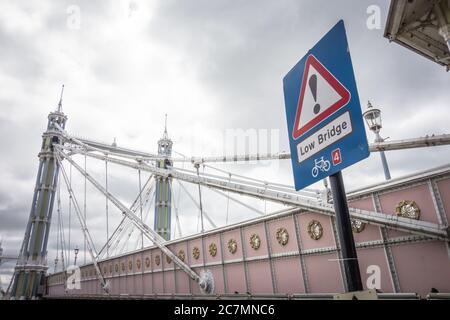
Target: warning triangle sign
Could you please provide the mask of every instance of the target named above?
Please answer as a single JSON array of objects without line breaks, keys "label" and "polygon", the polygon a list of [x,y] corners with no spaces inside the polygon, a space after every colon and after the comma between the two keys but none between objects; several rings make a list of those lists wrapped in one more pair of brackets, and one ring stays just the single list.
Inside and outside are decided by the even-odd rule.
[{"label": "warning triangle sign", "polygon": [[333,75],[328,69],[320,63],[314,55],[309,55],[306,61],[303,76],[302,82],[293,131],[293,138],[297,139],[321,122],[330,116],[344,106],[350,101],[350,93]]}]

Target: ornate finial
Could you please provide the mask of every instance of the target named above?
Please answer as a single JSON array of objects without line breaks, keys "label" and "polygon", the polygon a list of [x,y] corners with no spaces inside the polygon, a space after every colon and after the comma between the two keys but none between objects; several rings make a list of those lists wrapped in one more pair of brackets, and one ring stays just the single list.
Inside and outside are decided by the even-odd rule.
[{"label": "ornate finial", "polygon": [[62,110],[62,100],[64,89],[64,83],[62,86],[60,98],[58,105],[58,112],[61,112]]},{"label": "ornate finial", "polygon": [[164,139],[168,139],[167,126],[167,114],[165,114],[165,124],[164,135]]},{"label": "ornate finial", "polygon": [[117,137],[114,137],[112,145],[113,147],[117,147],[116,138]]},{"label": "ornate finial", "polygon": [[374,107],[372,105],[369,99],[367,107],[369,109]]},{"label": "ornate finial", "polygon": [[167,114],[165,114],[165,131],[167,134]]}]

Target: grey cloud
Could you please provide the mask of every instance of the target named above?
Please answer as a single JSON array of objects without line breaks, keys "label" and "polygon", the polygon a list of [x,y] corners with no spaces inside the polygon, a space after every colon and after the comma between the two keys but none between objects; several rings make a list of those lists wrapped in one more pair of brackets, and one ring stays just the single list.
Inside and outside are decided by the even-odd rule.
[{"label": "grey cloud", "polygon": [[[117,27],[114,13],[119,5],[106,1],[66,1],[50,4],[42,27],[31,35],[9,32],[0,22],[0,69],[4,75],[16,81],[16,85],[2,89],[0,97],[0,148],[4,151],[0,160],[0,234],[5,236],[5,250],[18,252],[28,216],[38,161],[37,157],[48,112],[56,106],[59,82],[70,79],[63,105],[69,116],[68,130],[112,142],[112,133],[117,134],[120,145],[135,144],[137,148],[155,152],[156,142],[162,130],[162,114],[169,112],[169,133],[180,138],[174,149],[190,148],[184,144],[193,133],[186,120],[189,114],[199,112],[200,116],[194,120],[212,129],[243,128],[280,128],[280,150],[288,150],[282,86],[282,79],[289,70],[324,33],[341,18],[345,19],[362,106],[370,99],[377,106],[382,108],[384,124],[382,135],[392,140],[434,133],[448,133],[450,114],[446,109],[450,97],[448,73],[433,63],[383,38],[383,30],[370,31],[366,27],[366,8],[373,4],[381,6],[384,23],[388,7],[387,1],[296,1],[292,0],[272,1],[159,1],[148,13],[144,3],[137,2],[137,13],[148,14],[147,28],[140,41],[152,44],[176,55],[178,60],[154,65],[151,70],[145,66],[135,66],[127,56],[121,56],[122,35],[105,39],[102,34],[110,32],[109,27]],[[209,95],[213,114],[192,103],[176,114],[170,101],[152,101],[156,88],[145,85],[149,79],[156,82],[168,72],[162,67],[170,63],[180,73],[191,69],[193,81],[203,95]],[[449,146],[432,149],[388,152],[387,156],[393,177],[448,163]],[[347,190],[384,180],[379,155],[375,153],[370,158],[344,171]],[[88,222],[96,247],[100,247],[106,236],[105,223],[105,197],[88,186]],[[131,203],[138,192],[136,172],[116,169],[111,164],[110,191],[125,202]],[[269,176],[281,183],[292,183],[291,161],[281,161],[278,172],[256,170],[257,166],[223,166],[232,171],[243,174],[257,173],[255,178],[265,179]],[[198,210],[185,194],[181,193],[179,209],[184,234],[197,232]],[[203,187],[205,208],[220,225],[225,222],[226,200]],[[81,8],[81,29],[76,31],[67,29],[67,7],[73,4]],[[255,217],[254,213],[230,203],[230,217],[235,221]],[[72,211],[72,248],[83,243],[76,216]],[[56,221],[55,214],[49,246],[49,261],[54,259],[56,247]],[[123,216],[110,204],[110,230],[114,228]],[[100,182],[104,181],[103,163],[95,167],[90,161],[90,171]],[[83,197],[83,180],[78,174],[74,188],[81,205]],[[67,194],[62,184],[64,225],[68,227]],[[262,201],[241,198],[255,207],[263,208]],[[175,96],[180,86],[190,87],[191,83],[179,83],[170,88]],[[112,107],[122,95],[126,102],[124,106]],[[145,96],[145,101],[135,104],[134,96]],[[195,186],[187,186],[196,198],[199,192]],[[428,110],[438,114],[428,117],[420,116]],[[141,136],[157,130],[158,137]],[[29,14],[39,9],[24,6]],[[175,199],[180,191],[175,183]],[[152,226],[153,218],[151,213],[148,222]],[[369,142],[374,136],[368,133]]]}]

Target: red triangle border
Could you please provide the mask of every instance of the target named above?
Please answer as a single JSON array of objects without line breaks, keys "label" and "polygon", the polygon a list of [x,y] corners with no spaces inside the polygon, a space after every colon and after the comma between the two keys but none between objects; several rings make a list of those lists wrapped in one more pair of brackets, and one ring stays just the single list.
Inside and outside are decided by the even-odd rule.
[{"label": "red triangle border", "polygon": [[[303,75],[302,85],[298,101],[296,115],[294,125],[292,132],[293,138],[295,140],[299,139],[303,135],[318,124],[349,103],[351,96],[350,92],[342,85],[326,67],[322,65],[318,59],[314,55],[310,54],[306,60]],[[319,73],[334,89],[341,97],[338,101],[321,113],[316,117],[299,129],[298,126],[301,114],[301,109],[302,107],[307,84],[307,78],[309,69],[312,64]]]}]

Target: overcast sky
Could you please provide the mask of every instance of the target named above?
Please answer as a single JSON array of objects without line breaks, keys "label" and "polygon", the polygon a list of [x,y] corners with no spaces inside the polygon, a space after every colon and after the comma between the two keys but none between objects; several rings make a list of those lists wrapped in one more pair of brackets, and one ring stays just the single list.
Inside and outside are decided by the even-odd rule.
[{"label": "overcast sky", "polygon": [[[45,129],[48,113],[56,108],[61,84],[66,84],[62,109],[69,117],[66,128],[70,133],[112,143],[115,136],[119,145],[155,152],[164,128],[164,114],[168,113],[168,130],[176,151],[189,155],[204,156],[223,153],[225,130],[266,130],[277,137],[273,152],[288,150],[288,144],[282,84],[282,78],[303,55],[341,18],[345,21],[362,107],[366,106],[368,99],[383,112],[383,136],[392,140],[449,132],[450,115],[447,104],[450,100],[449,75],[442,67],[387,40],[382,36],[390,1],[260,0],[230,1],[203,0],[183,1],[87,1],[1,1],[0,6],[0,181],[0,234],[6,254],[17,254],[23,237],[32,197],[42,133]],[[431,149],[388,152],[387,157],[393,178],[448,163],[450,146]],[[348,191],[384,180],[378,153],[343,172]],[[277,164],[243,165],[222,167],[254,177],[292,184],[290,160]],[[104,200],[91,187],[88,198],[88,224],[98,247],[106,238]],[[129,205],[138,190],[136,171],[111,168],[110,189]],[[197,232],[197,210],[184,193],[178,203],[185,234]],[[224,224],[226,201],[205,190],[205,208],[220,226]],[[381,10],[381,29],[369,30],[367,8],[376,4]],[[230,222],[256,216],[241,207],[229,205]],[[53,266],[56,246],[55,220],[54,218],[48,256],[49,265]],[[79,228],[72,215],[72,247],[83,243]],[[91,162],[87,165],[101,182],[104,178],[103,165]],[[14,263],[2,265],[0,272],[2,283],[8,282]],[[73,173],[79,201],[83,199],[82,179]],[[62,206],[66,227],[68,220],[66,192],[61,188]],[[111,207],[111,231],[122,217]],[[251,200],[252,204],[264,210],[264,204]],[[190,187],[191,192],[197,197],[197,189]],[[369,132],[369,141],[375,137]]]}]

